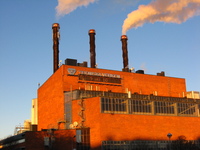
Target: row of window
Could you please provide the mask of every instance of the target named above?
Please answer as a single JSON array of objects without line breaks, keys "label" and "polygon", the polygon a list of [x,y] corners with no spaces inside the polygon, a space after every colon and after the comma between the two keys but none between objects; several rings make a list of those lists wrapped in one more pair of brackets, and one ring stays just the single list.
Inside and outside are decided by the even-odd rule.
[{"label": "row of window", "polygon": [[90,75],[92,76],[88,75],[79,75],[79,80],[90,81],[99,82],[103,82],[114,83],[121,84],[121,78],[106,77],[98,76],[94,76]]},{"label": "row of window", "polygon": [[96,90],[94,89],[99,90],[99,88],[95,88],[95,86],[92,88],[90,88],[94,90],[76,90],[72,92],[72,99],[79,99],[83,97],[87,98],[92,97],[109,97],[122,98],[130,98],[138,100],[146,100],[161,101],[176,102],[180,103],[184,102],[191,103],[199,103],[200,105],[200,99],[195,99],[176,97],[170,97],[158,96],[150,95],[134,94],[129,95],[126,93],[117,93],[110,91],[94,91]]},{"label": "row of window", "polygon": [[134,141],[103,141],[102,144],[102,150],[161,150],[178,149],[182,149],[180,150],[187,149],[199,149],[200,145],[200,142],[198,141],[184,141],[184,143],[179,141],[146,141],[136,140]]},{"label": "row of window", "polygon": [[198,113],[199,109],[198,104],[188,103],[167,102],[161,101],[140,100],[127,99],[113,98],[108,98],[102,97],[101,100],[101,112],[104,113],[110,113],[129,114],[140,114],[159,115],[169,115],[188,116],[198,116]]}]

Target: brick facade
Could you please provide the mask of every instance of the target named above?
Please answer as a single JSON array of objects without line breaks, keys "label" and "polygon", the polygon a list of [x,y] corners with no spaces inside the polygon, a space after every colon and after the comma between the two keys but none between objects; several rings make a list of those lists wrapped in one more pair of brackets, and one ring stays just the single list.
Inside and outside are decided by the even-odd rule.
[{"label": "brick facade", "polygon": [[[65,120],[64,107],[64,92],[76,90],[106,91],[122,93],[135,93],[140,94],[173,97],[186,97],[186,88],[185,79],[162,76],[142,74],[126,72],[108,70],[92,68],[74,66],[62,65],[38,90],[38,128],[39,130],[51,128],[61,129],[65,129],[65,123],[58,124]],[[100,112],[100,100],[99,96],[94,98],[90,98],[84,99],[84,103],[85,111],[84,110],[85,119],[84,126],[90,128],[90,144],[92,149],[94,149],[101,146],[101,141],[116,140],[167,140],[166,134],[173,131],[173,135],[172,139],[176,139],[182,135],[186,136],[188,140],[198,140],[200,131],[197,126],[200,122],[199,117],[189,117],[167,116],[141,115],[113,114],[105,114]],[[78,100],[72,100],[72,122],[82,122],[79,113],[81,109],[78,103]],[[97,79],[93,80],[92,76],[113,76],[120,79],[122,83],[103,82]],[[84,74],[91,75],[91,80],[83,80],[79,78],[79,74]]]}]

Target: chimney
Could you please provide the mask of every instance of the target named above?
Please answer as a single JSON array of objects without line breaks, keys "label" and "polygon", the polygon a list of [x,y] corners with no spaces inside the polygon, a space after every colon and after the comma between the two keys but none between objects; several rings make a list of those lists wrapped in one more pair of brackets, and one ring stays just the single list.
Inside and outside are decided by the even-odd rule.
[{"label": "chimney", "polygon": [[126,35],[122,35],[121,38],[122,46],[122,50],[123,56],[122,54],[123,60],[123,68],[124,66],[123,71],[125,72],[129,72],[128,59],[128,54],[127,45],[127,41],[128,39]]},{"label": "chimney", "polygon": [[53,63],[54,69],[53,67],[54,74],[59,68],[59,42],[60,36],[59,31],[60,27],[58,23],[54,23],[52,26],[53,34]]},{"label": "chimney", "polygon": [[95,34],[96,34],[94,29],[90,29],[88,35],[89,33],[90,41],[90,58],[91,68],[96,68],[96,59],[95,44]]}]

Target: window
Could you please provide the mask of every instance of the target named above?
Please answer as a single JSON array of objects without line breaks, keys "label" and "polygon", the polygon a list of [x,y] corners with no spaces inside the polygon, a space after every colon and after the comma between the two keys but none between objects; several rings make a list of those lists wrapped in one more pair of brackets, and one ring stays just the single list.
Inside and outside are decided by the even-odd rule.
[{"label": "window", "polygon": [[[102,150],[168,150],[169,148],[169,141],[158,141],[160,140],[155,141],[139,140],[136,140],[132,141],[102,141]],[[190,146],[187,148],[195,147],[199,147],[200,145],[199,141],[195,141],[189,140],[191,141],[185,141],[186,143],[184,144],[190,143]],[[172,141],[173,148],[174,147],[179,147],[180,145],[180,143],[174,143],[177,141]],[[187,147],[186,144],[185,146]]]},{"label": "window", "polygon": [[101,104],[102,112],[107,113],[128,113],[128,109],[127,108],[128,104],[128,100],[124,99],[112,98],[102,98],[101,100]]},{"label": "window", "polygon": [[101,76],[87,75],[79,75],[79,80],[88,81],[99,82],[103,82],[112,83],[121,84],[121,79],[120,78],[106,77]]},{"label": "window", "polygon": [[176,104],[178,105],[178,115],[185,115],[183,116],[187,115],[185,116],[189,115],[193,115],[192,116],[196,114],[196,110],[195,107],[196,105],[195,104],[187,103],[180,103]]},{"label": "window", "polygon": [[103,113],[107,113],[126,114],[139,114],[158,115],[166,115],[192,116],[199,116],[200,106],[200,104],[191,103],[183,102],[182,103],[176,102],[163,101],[143,100],[139,100],[124,98],[116,98],[102,97],[101,100],[101,112]]},{"label": "window", "polygon": [[76,140],[77,146],[76,144],[77,150],[89,150],[90,148],[90,129],[88,128],[84,128],[76,130]]},{"label": "window", "polygon": [[163,115],[164,114],[169,115],[173,115],[174,114],[175,116],[175,109],[174,105],[175,107],[175,103],[171,102],[167,102],[157,101],[155,103],[155,113],[159,115],[159,114]]},{"label": "window", "polygon": [[148,113],[146,114],[151,113],[152,113],[152,103],[151,101],[143,100],[130,100],[130,109],[131,113],[136,114],[143,114]]},{"label": "window", "polygon": [[66,127],[68,129],[72,121],[72,115],[71,117],[72,113],[71,115],[72,111],[71,113],[72,109],[71,111],[72,107],[71,109],[72,105],[71,107],[72,103],[72,93],[70,92],[66,93],[65,94],[65,113]]}]

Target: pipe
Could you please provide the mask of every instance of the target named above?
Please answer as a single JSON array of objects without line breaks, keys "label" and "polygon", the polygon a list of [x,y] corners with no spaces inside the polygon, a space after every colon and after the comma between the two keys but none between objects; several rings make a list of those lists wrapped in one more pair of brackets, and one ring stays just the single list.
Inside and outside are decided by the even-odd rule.
[{"label": "pipe", "polygon": [[58,23],[54,23],[52,26],[53,34],[53,66],[54,68],[53,67],[54,74],[59,68],[59,42],[60,36],[59,31],[60,27]]},{"label": "pipe", "polygon": [[122,50],[123,64],[123,68],[124,66],[123,71],[125,72],[129,72],[128,59],[128,54],[127,45],[127,41],[128,39],[126,35],[122,35],[121,38],[122,46]]},{"label": "pipe", "polygon": [[90,60],[91,68],[96,68],[96,59],[95,44],[95,34],[96,34],[94,29],[90,29],[88,35],[89,33],[90,40],[89,44],[90,42]]}]

